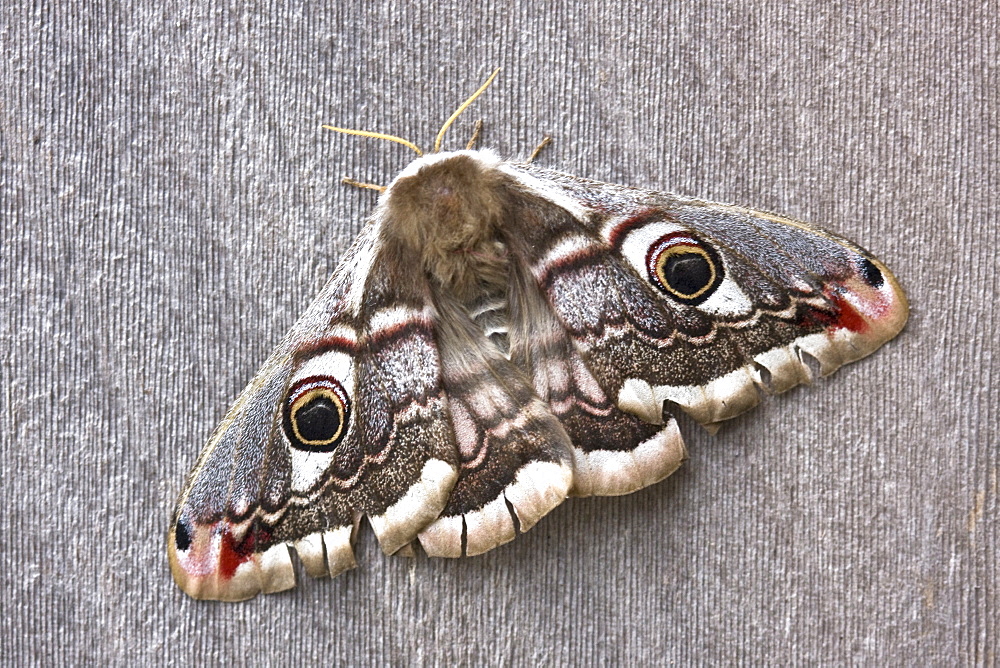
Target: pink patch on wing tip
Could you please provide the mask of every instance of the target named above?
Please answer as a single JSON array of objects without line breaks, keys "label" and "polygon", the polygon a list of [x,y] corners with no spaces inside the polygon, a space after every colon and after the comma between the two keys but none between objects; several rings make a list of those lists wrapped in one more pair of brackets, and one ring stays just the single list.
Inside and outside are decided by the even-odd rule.
[{"label": "pink patch on wing tip", "polygon": [[869,319],[857,309],[845,295],[845,289],[839,286],[825,291],[825,295],[833,307],[831,310],[816,308],[807,309],[800,317],[797,323],[801,326],[810,328],[818,326],[828,329],[845,329],[857,333],[862,333],[869,329]]}]

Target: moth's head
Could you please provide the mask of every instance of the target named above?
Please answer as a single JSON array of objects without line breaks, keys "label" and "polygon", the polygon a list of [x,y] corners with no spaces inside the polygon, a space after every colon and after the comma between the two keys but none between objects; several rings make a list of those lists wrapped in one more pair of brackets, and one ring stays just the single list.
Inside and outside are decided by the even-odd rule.
[{"label": "moth's head", "polygon": [[412,236],[412,247],[416,248],[432,241],[455,250],[477,244],[484,237],[492,235],[503,214],[505,175],[496,168],[501,159],[491,151],[460,151],[432,155],[419,158],[406,167],[394,180],[383,195],[382,204],[392,228],[398,230],[404,238]]},{"label": "moth's head", "polygon": [[439,130],[431,154],[426,154],[412,142],[394,135],[329,126],[323,127],[344,133],[388,140],[406,146],[418,154],[418,158],[411,163],[385,188],[344,178],[345,183],[381,190],[382,194],[375,217],[379,221],[380,235],[389,256],[399,261],[418,258],[424,269],[460,296],[484,285],[502,283],[505,279],[506,254],[499,230],[512,209],[511,202],[516,198],[513,179],[501,169],[501,158],[491,150],[472,150],[481,129],[479,121],[465,151],[441,152],[442,140],[455,119],[488,87],[498,73],[497,68],[480,88],[456,109]]},{"label": "moth's head", "polygon": [[501,159],[491,151],[464,150],[421,157],[413,162],[388,186],[380,202],[383,240],[396,245],[404,255],[419,255],[425,269],[444,283],[456,288],[461,284],[470,287],[478,281],[491,281],[503,261],[499,233],[504,219],[512,209],[510,179],[499,167]]}]

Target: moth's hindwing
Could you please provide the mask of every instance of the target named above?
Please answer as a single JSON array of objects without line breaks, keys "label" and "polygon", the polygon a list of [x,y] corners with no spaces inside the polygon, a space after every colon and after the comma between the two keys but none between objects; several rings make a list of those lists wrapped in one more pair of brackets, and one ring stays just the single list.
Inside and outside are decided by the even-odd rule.
[{"label": "moth's hindwing", "polygon": [[[511,540],[520,532],[526,531],[566,497],[572,481],[573,471],[569,456],[571,444],[565,430],[546,404],[536,395],[524,374],[475,330],[471,321],[458,310],[442,304],[444,324],[439,332],[445,384],[459,454],[460,474],[448,503],[440,517],[418,536],[423,549],[431,556],[459,556],[480,554]],[[456,325],[464,331],[455,332]]]},{"label": "moth's hindwing", "polygon": [[353,539],[360,517],[366,515],[385,552],[394,553],[416,540],[430,556],[462,556],[485,552],[529,529],[568,495],[627,494],[674,472],[686,455],[673,410],[683,410],[709,428],[758,404],[762,392],[782,392],[811,379],[810,357],[824,374],[870,353],[901,330],[907,317],[907,302],[895,278],[880,261],[845,239],[772,214],[599,183],[501,160],[490,151],[464,151],[420,157],[389,184],[371,221],[323,291],[233,405],[198,461],[179,500],[168,538],[171,568],[178,583],[192,597],[237,600],[294,586],[291,546],[310,575],[334,575],[354,566]]}]

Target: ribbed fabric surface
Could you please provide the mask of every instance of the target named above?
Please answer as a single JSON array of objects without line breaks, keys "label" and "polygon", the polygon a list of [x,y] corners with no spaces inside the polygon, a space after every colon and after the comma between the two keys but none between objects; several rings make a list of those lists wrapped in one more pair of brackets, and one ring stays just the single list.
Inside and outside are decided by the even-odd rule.
[{"label": "ribbed fabric surface", "polygon": [[[195,3],[5,2],[0,15],[0,658],[4,665],[653,665],[734,664],[989,665],[998,661],[998,441],[1000,433],[998,118],[1000,6],[989,2],[812,3],[450,1]],[[571,499],[516,542],[483,556],[458,561],[383,557],[366,526],[358,539],[359,568],[333,580],[303,579],[296,590],[239,604],[194,602],[171,582],[164,543],[170,512],[185,475],[228,405],[326,279],[374,206],[376,194],[339,185],[342,175],[385,184],[412,156],[398,145],[323,131],[322,123],[395,133],[428,148],[443,119],[499,65],[496,84],[455,124],[445,143],[463,147],[476,117],[486,121],[483,142],[506,155],[525,157],[545,134],[555,139],[537,163],[578,175],[774,210],[833,230],[867,247],[896,273],[911,297],[912,319],[901,336],[874,355],[808,387],[769,400],[713,437],[684,421],[691,460],[665,482],[624,498]]]}]

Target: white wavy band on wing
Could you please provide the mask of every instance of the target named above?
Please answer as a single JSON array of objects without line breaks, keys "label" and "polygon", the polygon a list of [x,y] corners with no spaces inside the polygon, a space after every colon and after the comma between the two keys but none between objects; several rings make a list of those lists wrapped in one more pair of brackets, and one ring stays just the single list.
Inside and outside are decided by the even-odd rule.
[{"label": "white wavy band on wing", "polygon": [[755,406],[760,400],[760,389],[774,393],[781,393],[799,384],[811,382],[812,374],[802,358],[803,352],[819,361],[821,375],[828,375],[843,365],[866,356],[880,345],[882,341],[843,329],[837,329],[801,336],[785,346],[780,346],[754,356],[751,363],[701,385],[651,385],[645,380],[633,378],[626,380],[619,393],[618,404],[621,409],[636,415],[647,422],[657,423],[662,421],[663,402],[668,401],[677,405],[703,425],[710,425],[733,417]]},{"label": "white wavy band on wing", "polygon": [[624,451],[599,450],[587,452],[577,449],[573,451],[574,479],[570,496],[614,496],[627,494],[658,482],[675,472],[687,457],[686,450],[681,433],[675,420],[670,418],[664,428],[632,450]]},{"label": "white wavy band on wing", "polygon": [[296,578],[294,569],[287,544],[283,543],[272,546],[262,553],[254,554],[254,561],[259,566],[260,591],[264,593],[272,593],[286,590],[294,587],[296,583]]},{"label": "white wavy band on wing", "polygon": [[343,526],[325,531],[311,534],[293,543],[296,552],[302,562],[307,574],[313,577],[335,576],[344,571],[357,566],[353,551],[353,544],[354,526]]},{"label": "white wavy band on wing", "polygon": [[397,502],[390,506],[383,514],[369,517],[369,521],[385,554],[392,554],[414,539],[419,531],[435,520],[444,508],[458,474],[457,468],[442,460],[432,458],[427,460],[422,469],[420,477]]},{"label": "white wavy band on wing", "polygon": [[[538,461],[525,464],[518,472],[514,481],[505,488],[502,494],[480,509],[463,515],[439,518],[420,533],[418,537],[422,547],[429,556],[444,557],[462,557],[462,536],[464,523],[466,538],[466,555],[471,556],[483,553],[514,539],[519,531],[523,533],[533,527],[538,521],[566,498],[573,479],[572,469],[568,464]],[[515,527],[508,501],[517,517],[519,527]]]}]

